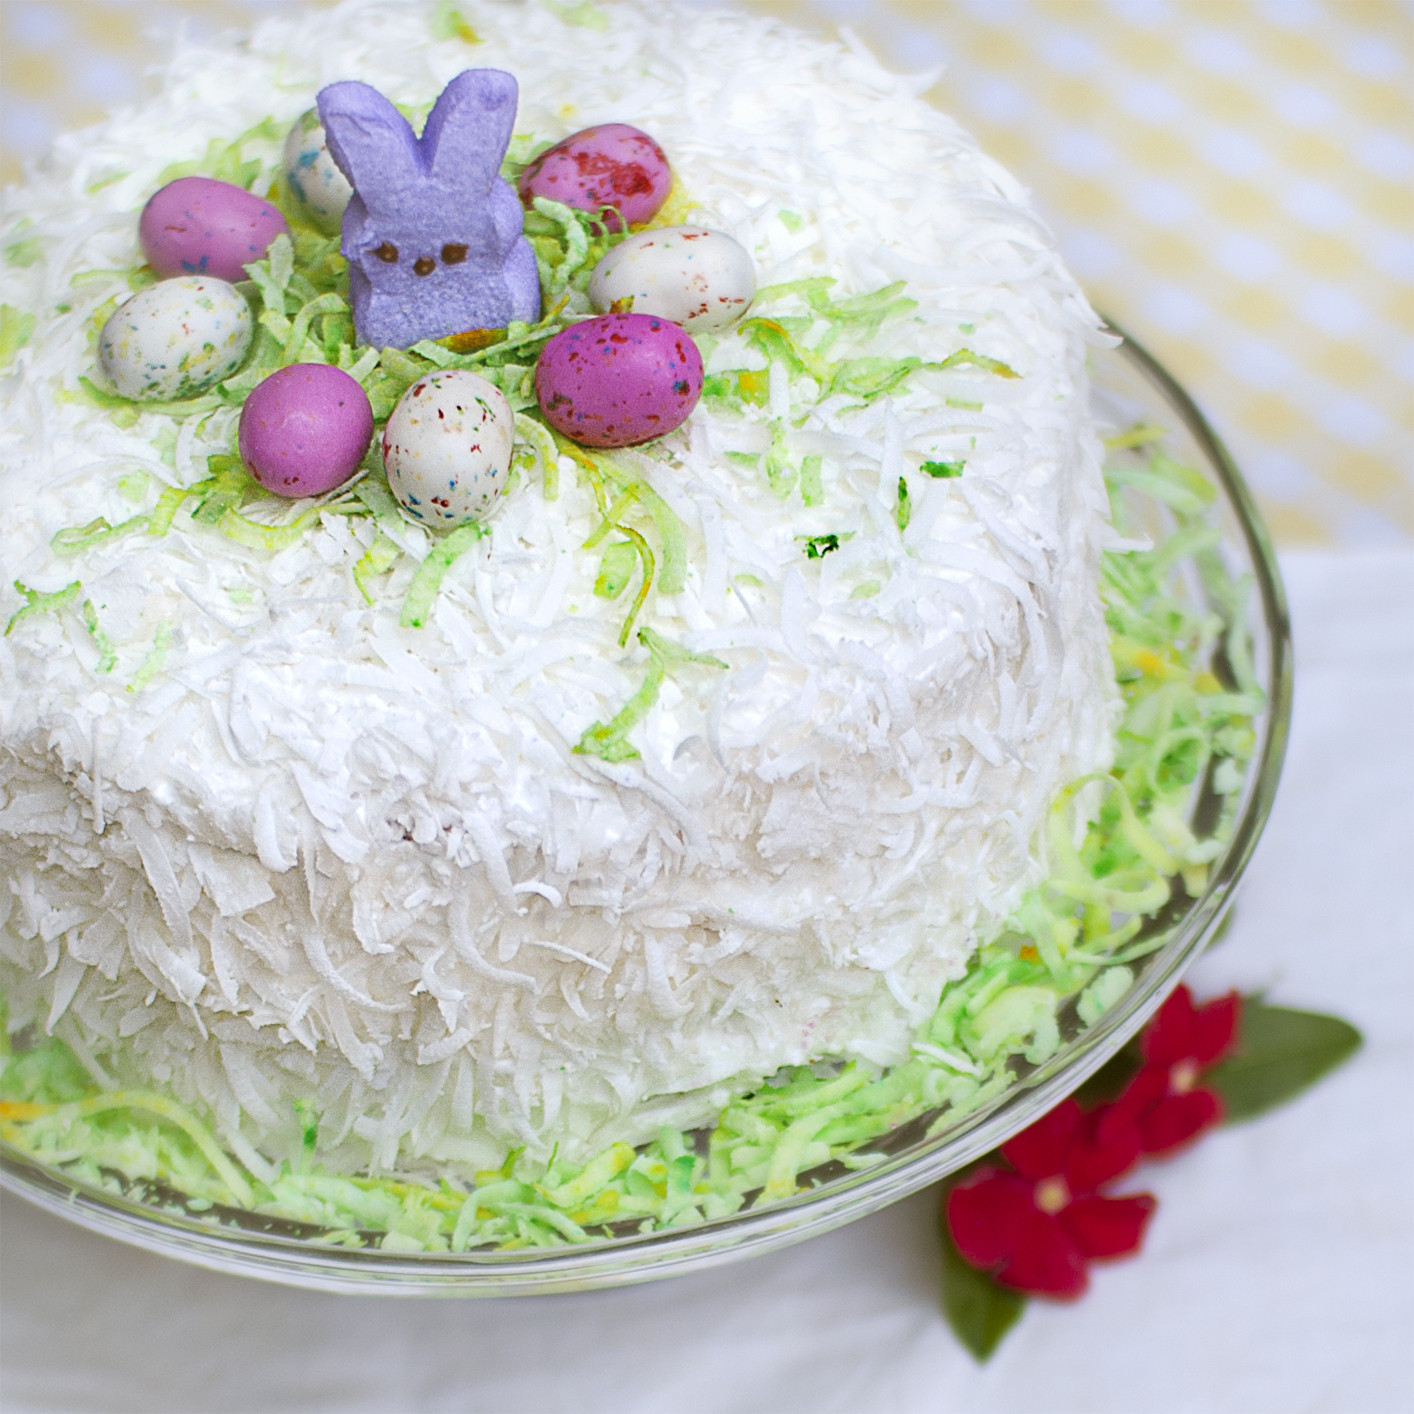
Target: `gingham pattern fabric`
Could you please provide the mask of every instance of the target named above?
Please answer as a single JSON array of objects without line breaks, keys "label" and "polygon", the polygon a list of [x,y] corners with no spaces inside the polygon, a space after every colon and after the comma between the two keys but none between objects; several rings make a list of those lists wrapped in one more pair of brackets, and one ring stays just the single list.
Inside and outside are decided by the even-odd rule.
[{"label": "gingham pattern fabric", "polygon": [[[1407,0],[760,0],[760,7],[813,27],[848,26],[896,68],[946,67],[932,95],[1028,184],[1096,305],[1139,337],[1179,377],[1224,434],[1258,495],[1278,543],[1406,544],[1414,534],[1414,10]],[[178,22],[208,34],[306,0],[0,0],[1,159],[7,181],[62,128],[80,125],[141,95],[143,69],[159,59]]]}]

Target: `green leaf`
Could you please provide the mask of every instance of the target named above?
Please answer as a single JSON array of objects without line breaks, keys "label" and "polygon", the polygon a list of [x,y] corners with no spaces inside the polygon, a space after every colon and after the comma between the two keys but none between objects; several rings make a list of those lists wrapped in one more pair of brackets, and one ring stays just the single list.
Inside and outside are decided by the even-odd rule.
[{"label": "green leaf", "polygon": [[1284,1103],[1344,1062],[1363,1043],[1359,1031],[1340,1019],[1323,1014],[1271,1006],[1257,999],[1244,999],[1238,1049],[1202,1076],[1201,1083],[1221,1096],[1229,1123],[1251,1118]]},{"label": "green leaf", "polygon": [[945,1317],[960,1341],[979,1362],[986,1362],[1024,1311],[1027,1299],[1018,1292],[1002,1286],[989,1274],[969,1265],[955,1248],[940,1206],[940,1224],[942,1255],[942,1298]]},{"label": "green leaf", "polygon": [[939,461],[929,460],[922,463],[921,470],[930,477],[937,479],[945,479],[958,477],[962,475],[965,465],[965,461]]}]

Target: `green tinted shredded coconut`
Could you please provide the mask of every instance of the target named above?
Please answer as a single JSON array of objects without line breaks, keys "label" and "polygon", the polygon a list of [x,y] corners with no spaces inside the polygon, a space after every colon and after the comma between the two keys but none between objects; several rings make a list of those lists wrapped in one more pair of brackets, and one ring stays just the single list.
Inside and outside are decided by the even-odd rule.
[{"label": "green tinted shredded coconut", "polygon": [[164,620],[156,629],[152,647],[143,660],[133,678],[127,685],[127,691],[134,693],[142,691],[161,671],[164,666],[172,635],[172,623]]},{"label": "green tinted shredded coconut", "polygon": [[99,517],[84,526],[61,529],[51,539],[51,547],[59,556],[68,556],[82,553],[95,545],[147,526],[150,520],[144,516],[134,516],[114,526],[103,517]]},{"label": "green tinted shredded coconut", "polygon": [[965,461],[938,461],[928,460],[923,462],[920,469],[927,475],[935,479],[946,479],[961,476],[965,466]]},{"label": "green tinted shredded coconut", "polygon": [[35,328],[36,318],[32,312],[21,311],[7,304],[0,304],[0,372],[7,370],[16,353],[26,345]]},{"label": "green tinted shredded coconut", "polygon": [[586,729],[574,750],[577,754],[592,755],[613,763],[640,758],[640,752],[627,741],[627,733],[646,717],[658,700],[662,683],[670,668],[688,664],[697,664],[725,670],[729,666],[718,658],[692,652],[648,628],[639,630],[638,638],[651,657],[645,681],[619,712],[607,723],[596,722]]},{"label": "green tinted shredded coconut", "polygon": [[10,617],[3,635],[7,636],[20,624],[28,618],[56,611],[75,600],[81,591],[81,582],[76,580],[56,591],[45,593],[31,589],[19,580],[15,580],[12,587],[23,596],[25,603]]},{"label": "green tinted shredded coconut", "polygon": [[447,572],[459,557],[487,532],[480,523],[473,521],[460,526],[434,543],[415,573],[406,595],[400,616],[400,623],[403,627],[420,628],[426,623],[439,587]]},{"label": "green tinted shredded coconut", "polygon": [[901,535],[906,531],[911,521],[912,511],[911,500],[906,478],[901,475],[898,479],[895,517],[898,529]]},{"label": "green tinted shredded coconut", "polygon": [[82,601],[81,610],[85,625],[99,653],[97,672],[107,674],[116,666],[116,654],[110,639],[101,626],[96,608],[90,598]]}]

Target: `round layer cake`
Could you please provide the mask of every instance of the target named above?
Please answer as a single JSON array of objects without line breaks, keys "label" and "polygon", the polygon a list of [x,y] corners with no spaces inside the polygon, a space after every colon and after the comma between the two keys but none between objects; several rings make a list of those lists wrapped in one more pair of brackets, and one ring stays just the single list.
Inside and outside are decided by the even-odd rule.
[{"label": "round layer cake", "polygon": [[[974,951],[1046,872],[1040,826],[1059,789],[1109,762],[1116,700],[1095,576],[1108,530],[1098,444],[1088,421],[1084,357],[1098,324],[1016,183],[951,122],[863,53],[744,14],[636,6],[350,4],[266,23],[241,47],[181,48],[157,99],[70,139],[10,202],[2,292],[12,345],[0,435],[0,620],[0,981],[11,1025],[60,1035],[103,1086],[156,1085],[209,1110],[226,1142],[253,1167],[279,1162],[316,1108],[323,1161],[350,1171],[486,1165],[515,1145],[570,1155],[696,1123],[786,1065],[840,1058],[892,1065]],[[417,116],[465,68],[502,68],[520,83],[514,158],[597,123],[628,123],[653,135],[672,164],[676,218],[731,235],[753,256],[759,293],[746,321],[699,336],[707,391],[681,429],[643,447],[577,458],[536,430],[533,390],[505,375],[526,446],[486,533],[452,564],[425,614],[399,613],[412,583],[446,543],[408,517],[349,513],[354,500],[169,509],[235,451],[238,398],[130,406],[104,391],[96,333],[128,290],[144,201],[242,135],[240,180],[263,195],[278,178],[284,134],[327,83],[363,79]],[[541,292],[562,323],[591,313],[581,282]],[[371,388],[398,360],[359,349],[351,371]],[[391,548],[366,576],[374,541]]]}]

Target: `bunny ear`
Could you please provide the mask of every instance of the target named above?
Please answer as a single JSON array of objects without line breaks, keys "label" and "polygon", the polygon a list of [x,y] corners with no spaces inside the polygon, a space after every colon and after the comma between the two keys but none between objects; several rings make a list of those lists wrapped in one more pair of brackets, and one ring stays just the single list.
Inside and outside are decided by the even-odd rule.
[{"label": "bunny ear", "polygon": [[393,200],[420,179],[423,164],[419,143],[408,122],[386,98],[370,85],[348,80],[324,87],[317,96],[317,105],[332,157],[368,207],[373,208]]},{"label": "bunny ear", "polygon": [[517,82],[511,74],[494,69],[466,70],[446,85],[426,123],[422,139],[424,159],[432,176],[459,189],[484,195],[497,176],[513,131],[518,92]]}]

